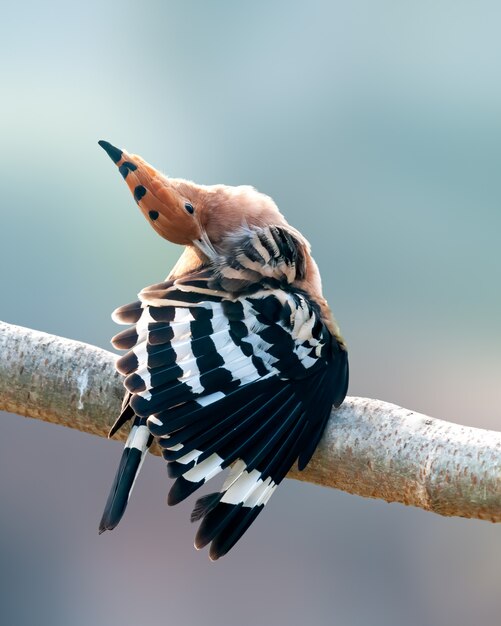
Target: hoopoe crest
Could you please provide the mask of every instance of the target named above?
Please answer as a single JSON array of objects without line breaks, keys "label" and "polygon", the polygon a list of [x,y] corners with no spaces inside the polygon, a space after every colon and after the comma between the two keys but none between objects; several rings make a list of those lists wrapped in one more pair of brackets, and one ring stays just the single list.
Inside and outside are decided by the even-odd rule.
[{"label": "hoopoe crest", "polygon": [[117,165],[143,215],[161,237],[186,247],[166,280],[143,289],[138,300],[115,310],[113,320],[129,327],[112,338],[113,347],[126,351],[115,366],[124,377],[125,392],[122,410],[110,432],[110,436],[129,421],[132,425],[98,530],[112,530],[122,518],[136,478],[149,447],[155,439],[162,450],[169,476],[174,480],[167,498],[170,505],[178,504],[211,479],[227,470],[219,489],[196,500],[191,519],[200,522],[194,545],[199,549],[210,544],[209,557],[215,561],[231,549],[257,517],[296,461],[300,470],[307,465],[321,437],[332,408],[342,404],[348,387],[348,362],[346,346],[322,293],[320,277],[307,240],[286,221],[271,198],[248,186],[203,185],[163,175],[139,157],[102,141],[98,142]]}]

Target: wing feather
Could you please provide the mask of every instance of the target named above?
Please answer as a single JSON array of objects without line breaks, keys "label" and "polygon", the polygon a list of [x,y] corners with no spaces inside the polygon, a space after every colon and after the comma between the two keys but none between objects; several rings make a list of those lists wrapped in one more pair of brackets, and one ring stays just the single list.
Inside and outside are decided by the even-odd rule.
[{"label": "wing feather", "polygon": [[[182,501],[206,482],[227,468],[234,466],[221,491],[198,500],[191,518],[201,521],[196,540],[197,548],[212,542],[210,555],[214,560],[226,553],[239,539],[255,519],[294,463],[302,469],[310,459],[319,441],[333,405],[338,406],[347,394],[348,362],[344,346],[332,336],[323,322],[319,308],[306,294],[289,286],[282,288],[270,283],[233,296],[220,287],[212,272],[205,270],[181,278],[148,287],[141,292],[139,301],[118,309],[113,316],[116,321],[135,325],[113,337],[115,347],[129,351],[117,361],[117,369],[126,376],[124,383],[130,396],[124,418],[134,414],[146,420],[151,434],[158,438],[171,477],[176,479],[169,493],[169,505]],[[297,259],[284,254],[290,244],[285,233],[269,230],[273,238],[259,238],[254,251],[241,252],[234,262],[250,269],[258,262],[257,255],[283,258],[284,276]]]}]

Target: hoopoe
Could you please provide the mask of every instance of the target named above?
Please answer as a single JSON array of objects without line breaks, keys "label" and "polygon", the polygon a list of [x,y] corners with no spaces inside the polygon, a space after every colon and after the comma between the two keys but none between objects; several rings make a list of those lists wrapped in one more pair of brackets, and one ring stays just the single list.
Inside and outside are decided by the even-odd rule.
[{"label": "hoopoe", "polygon": [[99,528],[100,533],[114,528],[121,519],[148,448],[156,439],[167,462],[168,475],[175,479],[168,496],[168,504],[176,505],[225,469],[229,471],[220,489],[197,500],[190,519],[201,522],[194,542],[197,549],[210,544],[209,556],[213,561],[226,554],[245,533],[296,461],[300,471],[307,465],[321,437],[333,405],[337,407],[344,401],[348,384],[347,348],[322,292],[319,272],[304,235],[288,224],[272,199],[249,186],[204,185],[164,176],[137,155],[131,155],[105,141],[98,142],[119,168],[144,216],[161,237],[186,247],[165,281],[142,289],[137,302],[118,308],[112,316],[117,323],[132,325],[111,340],[115,348],[129,351],[117,361],[116,367],[124,377],[125,394],[122,410],[110,432],[110,436],[131,419],[132,425]]}]

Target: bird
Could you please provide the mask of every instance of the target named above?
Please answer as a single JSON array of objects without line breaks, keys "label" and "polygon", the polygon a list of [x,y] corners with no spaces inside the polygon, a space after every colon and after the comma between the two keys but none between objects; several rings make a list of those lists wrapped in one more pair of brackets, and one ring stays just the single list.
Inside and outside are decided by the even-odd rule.
[{"label": "bird", "polygon": [[333,406],[340,407],[347,393],[349,374],[347,347],[323,293],[320,274],[306,238],[286,220],[271,197],[250,186],[204,185],[164,175],[141,158],[102,140],[98,142],[118,168],[146,220],[161,237],[185,248],[165,280],[142,289],[135,302],[115,309],[111,319],[128,327],[111,339],[115,349],[127,351],[115,363],[126,387],[121,411],[110,431],[110,437],[130,421],[131,427],[99,526],[99,533],[115,528],[124,514],[134,484],[149,447],[156,441],[167,464],[167,475],[174,480],[166,501],[171,506],[184,500],[222,472],[220,488],[197,499],[190,520],[199,523],[195,541],[197,550],[209,546],[209,558],[214,561],[226,554],[246,532],[295,463],[300,471],[306,467],[319,443]]}]

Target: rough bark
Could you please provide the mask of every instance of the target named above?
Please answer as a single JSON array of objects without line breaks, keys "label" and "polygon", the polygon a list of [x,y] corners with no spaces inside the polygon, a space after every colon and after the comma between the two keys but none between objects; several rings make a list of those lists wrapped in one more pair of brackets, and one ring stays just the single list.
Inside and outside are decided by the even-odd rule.
[{"label": "rough bark", "polygon": [[[382,401],[364,398],[348,397],[340,409],[334,410],[324,436],[310,464],[304,472],[291,471],[289,477],[344,490],[353,494],[416,506],[443,515],[485,519],[495,522],[501,522],[501,433],[458,425],[429,417]],[[62,425],[105,437],[120,408],[123,391],[121,378],[114,370],[115,355],[87,344],[0,322],[0,409],[6,411]]]}]

